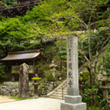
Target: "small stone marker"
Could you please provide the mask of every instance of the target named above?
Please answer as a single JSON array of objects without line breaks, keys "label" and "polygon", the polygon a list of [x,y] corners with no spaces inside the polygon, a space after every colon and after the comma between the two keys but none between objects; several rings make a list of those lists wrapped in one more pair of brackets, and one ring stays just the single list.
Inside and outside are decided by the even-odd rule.
[{"label": "small stone marker", "polygon": [[70,34],[69,36],[68,34],[67,41],[67,94],[65,98],[65,102],[63,103],[61,103],[61,110],[86,110],[86,103],[82,103],[82,99],[80,95],[79,94],[79,84],[78,75],[79,77],[78,70],[78,37],[76,35],[72,34]]},{"label": "small stone marker", "polygon": [[29,67],[26,63],[22,63],[24,64],[20,65],[19,79],[19,97],[25,97],[23,98],[28,97],[29,93],[28,95],[29,91]]}]

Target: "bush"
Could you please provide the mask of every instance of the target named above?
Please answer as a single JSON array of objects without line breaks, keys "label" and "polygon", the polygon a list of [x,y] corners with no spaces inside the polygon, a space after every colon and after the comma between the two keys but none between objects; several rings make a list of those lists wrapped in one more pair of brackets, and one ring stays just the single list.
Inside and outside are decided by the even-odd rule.
[{"label": "bush", "polygon": [[93,106],[90,107],[89,106],[87,110],[101,110],[97,107]]},{"label": "bush", "polygon": [[48,71],[46,71],[45,70],[44,75],[48,82],[49,81],[54,81],[55,79],[53,75],[52,76],[52,72]]},{"label": "bush", "polygon": [[58,71],[55,72],[55,76],[53,76],[52,71],[49,70],[44,72],[44,76],[47,80],[48,81],[53,81],[62,80],[63,78],[62,79],[62,74]]},{"label": "bush", "polygon": [[[101,89],[97,88],[99,87],[95,85],[91,87],[93,88],[90,89],[89,87],[89,83],[86,83],[84,91],[84,94],[82,95],[83,101],[87,103],[88,107],[88,109],[89,110],[100,110],[99,108],[101,108],[101,110],[104,110],[105,110],[107,102],[106,98],[105,100],[104,98],[103,100],[102,91],[99,90]],[[91,107],[88,106],[93,106]],[[96,106],[98,107],[95,107]]]}]

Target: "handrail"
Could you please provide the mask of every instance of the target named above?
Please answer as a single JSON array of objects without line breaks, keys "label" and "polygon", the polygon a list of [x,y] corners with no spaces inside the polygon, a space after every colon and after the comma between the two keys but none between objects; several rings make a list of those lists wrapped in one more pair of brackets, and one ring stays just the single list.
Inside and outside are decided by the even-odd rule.
[{"label": "handrail", "polygon": [[64,96],[64,89],[68,86],[65,84],[62,88],[62,101],[64,98],[63,99]]},{"label": "handrail", "polygon": [[64,80],[60,85],[51,92],[48,94],[46,95],[49,96],[55,92],[64,85],[67,81],[68,80]]}]

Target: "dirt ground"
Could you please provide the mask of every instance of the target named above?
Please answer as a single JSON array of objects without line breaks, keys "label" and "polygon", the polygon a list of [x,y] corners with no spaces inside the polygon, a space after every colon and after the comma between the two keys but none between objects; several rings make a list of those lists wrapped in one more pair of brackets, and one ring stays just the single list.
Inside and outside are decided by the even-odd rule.
[{"label": "dirt ground", "polygon": [[13,101],[15,100],[13,99],[12,99],[8,96],[0,96],[0,103],[8,102]]}]

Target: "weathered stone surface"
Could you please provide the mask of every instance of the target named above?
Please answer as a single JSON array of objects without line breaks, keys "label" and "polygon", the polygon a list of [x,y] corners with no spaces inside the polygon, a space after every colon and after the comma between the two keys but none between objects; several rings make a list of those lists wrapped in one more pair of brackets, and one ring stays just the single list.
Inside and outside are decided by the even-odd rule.
[{"label": "weathered stone surface", "polygon": [[75,35],[70,34],[67,39],[67,96],[65,98],[65,102],[63,103],[61,103],[61,108],[59,109],[64,110],[86,110],[86,104],[84,103],[82,103],[82,99],[80,95],[79,97],[79,81],[78,77],[79,79],[78,66],[78,37]]},{"label": "weathered stone surface", "polygon": [[22,97],[29,97],[29,67],[26,63],[22,63],[24,64],[20,65],[19,80],[19,96]]},{"label": "weathered stone surface", "polygon": [[84,103],[71,104],[69,103],[61,103],[61,110],[86,110],[86,104]]},{"label": "weathered stone surface", "polygon": [[73,96],[79,95],[79,88],[78,73],[78,37],[77,36],[69,35],[67,39],[67,89],[68,87],[67,92],[68,90],[67,94],[70,95],[75,95]]},{"label": "weathered stone surface", "polygon": [[53,90],[58,86],[56,83],[57,82],[50,82],[46,81],[40,89],[39,88],[38,95],[41,96],[46,95]]},{"label": "weathered stone surface", "polygon": [[74,104],[79,103],[83,102],[82,101],[82,97],[80,96],[72,96],[68,95],[66,96],[65,97],[65,102],[68,103]]},{"label": "weathered stone surface", "polygon": [[11,86],[18,87],[18,82],[4,82],[3,84],[7,86]]},{"label": "weathered stone surface", "polygon": [[[19,89],[18,82],[4,82],[3,85],[0,86],[0,95],[13,96],[18,96],[19,94]],[[33,88],[30,88],[29,91],[29,96],[33,96],[34,95],[33,92]],[[32,85],[30,82],[30,87]]]}]

